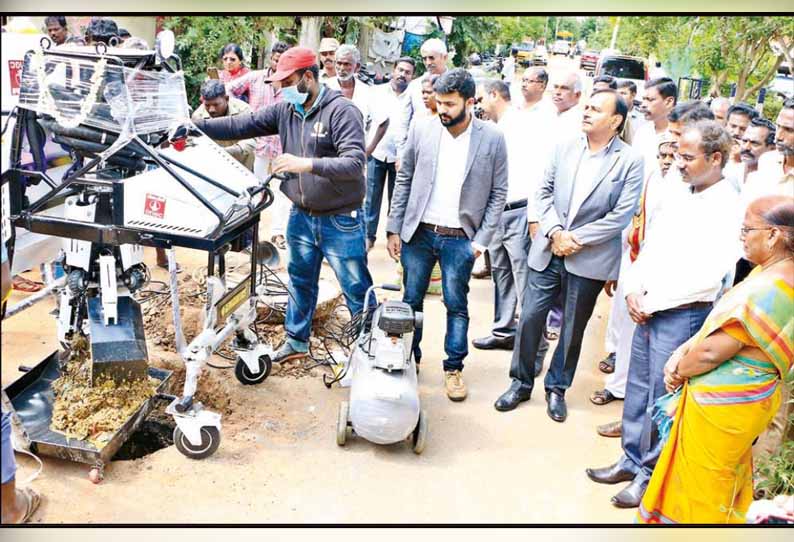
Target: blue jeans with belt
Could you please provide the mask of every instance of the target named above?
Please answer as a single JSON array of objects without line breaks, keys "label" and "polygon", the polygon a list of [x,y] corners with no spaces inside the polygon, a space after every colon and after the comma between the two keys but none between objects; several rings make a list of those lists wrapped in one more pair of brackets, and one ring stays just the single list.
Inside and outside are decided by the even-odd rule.
[{"label": "blue jeans with belt", "polygon": [[313,216],[293,204],[290,213],[287,230],[287,237],[290,261],[288,267],[290,297],[288,301],[285,325],[288,340],[295,348],[305,351],[310,337],[312,319],[317,302],[322,258],[326,259],[336,275],[351,314],[356,314],[362,310],[367,289],[373,284],[367,265],[364,220],[361,210],[348,213],[324,216]]},{"label": "blue jeans with belt", "polygon": [[394,188],[396,176],[395,164],[381,161],[371,156],[368,161],[367,168],[367,194],[365,208],[365,212],[366,230],[367,238],[374,242],[376,238],[384,189],[384,185],[387,185],[388,195],[388,202],[390,204]]},{"label": "blue jeans with belt", "polygon": [[622,427],[622,445],[624,453],[620,461],[622,468],[634,473],[644,481],[649,480],[662,448],[656,425],[651,418],[653,405],[657,399],[666,393],[664,382],[664,367],[674,350],[698,332],[711,309],[711,303],[703,306],[670,309],[654,313],[646,323],[637,325],[633,336],[630,362],[623,408]]},{"label": "blue jeans with belt", "polygon": [[[439,234],[420,226],[410,241],[402,245],[400,257],[403,269],[404,302],[408,303],[416,311],[423,311],[423,302],[430,280],[433,267],[438,260],[441,266],[443,299],[447,313],[444,347],[447,357],[443,363],[444,371],[462,370],[464,359],[468,353],[468,343],[467,339],[469,320],[467,297],[471,273],[474,263],[474,250],[468,237],[458,237]],[[417,362],[421,359],[422,353],[419,345],[422,337],[422,328],[415,330],[413,341],[413,353]]]}]

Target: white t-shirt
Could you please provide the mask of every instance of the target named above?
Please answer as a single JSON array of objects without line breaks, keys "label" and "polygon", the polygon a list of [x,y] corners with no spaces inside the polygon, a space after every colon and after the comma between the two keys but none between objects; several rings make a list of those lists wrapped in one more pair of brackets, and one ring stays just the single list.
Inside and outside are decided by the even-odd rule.
[{"label": "white t-shirt", "polygon": [[396,146],[395,135],[398,130],[402,104],[401,99],[407,98],[405,90],[400,96],[394,91],[390,83],[372,86],[370,94],[370,111],[371,121],[366,140],[368,147],[379,127],[388,119],[389,124],[386,132],[381,140],[372,153],[373,157],[383,162],[393,163],[396,159]]}]

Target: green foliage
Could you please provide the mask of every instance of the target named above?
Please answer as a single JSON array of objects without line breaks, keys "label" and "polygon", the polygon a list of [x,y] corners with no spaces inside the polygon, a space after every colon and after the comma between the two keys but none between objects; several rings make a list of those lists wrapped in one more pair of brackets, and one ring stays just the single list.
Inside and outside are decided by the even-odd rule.
[{"label": "green foliage", "polygon": [[448,47],[454,47],[456,53],[452,63],[456,66],[465,66],[468,55],[474,52],[480,52],[484,49],[483,45],[489,37],[495,34],[498,28],[497,24],[493,17],[474,17],[467,16],[463,17],[458,17],[454,20],[452,31],[448,37]]},{"label": "green foliage", "polygon": [[496,45],[508,45],[521,43],[525,37],[536,40],[542,37],[545,17],[494,17],[496,25],[496,31],[484,37],[484,50],[493,50]]},{"label": "green foliage", "polygon": [[[756,468],[757,475],[760,480],[756,488],[763,491],[768,499],[778,495],[794,495],[794,440],[784,437],[784,443],[772,456],[760,460]],[[789,403],[794,404],[794,373],[789,373],[785,385],[789,387],[790,396]],[[784,435],[790,438],[794,430],[794,410],[789,415]]]},{"label": "green foliage", "polygon": [[200,85],[207,77],[206,71],[207,67],[220,67],[219,54],[222,47],[231,42],[239,44],[243,50],[245,58],[244,64],[250,67],[251,56],[253,51],[268,45],[267,38],[269,32],[280,27],[289,27],[295,22],[293,17],[263,17],[241,16],[236,17],[216,16],[207,17],[187,16],[178,16],[166,18],[165,27],[173,30],[176,36],[176,53],[180,56],[185,74],[187,95],[192,106],[198,103]]}]

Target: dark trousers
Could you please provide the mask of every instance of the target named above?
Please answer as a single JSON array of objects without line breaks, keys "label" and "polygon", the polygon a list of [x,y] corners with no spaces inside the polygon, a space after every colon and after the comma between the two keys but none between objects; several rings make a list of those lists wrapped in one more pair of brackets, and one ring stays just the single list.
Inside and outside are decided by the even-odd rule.
[{"label": "dark trousers", "polygon": [[396,175],[395,163],[383,162],[373,157],[370,157],[367,166],[367,193],[365,207],[365,212],[366,234],[368,239],[374,242],[376,238],[384,189],[385,185],[388,193],[388,203],[390,206],[395,183]]},{"label": "dark trousers", "polygon": [[510,378],[521,382],[524,387],[531,390],[534,385],[534,366],[549,311],[560,294],[563,302],[563,317],[560,337],[544,382],[545,389],[563,395],[572,383],[581,349],[583,335],[604,281],[589,279],[569,273],[565,268],[563,259],[553,255],[548,267],[540,273],[531,268],[522,304],[522,310],[511,363]]},{"label": "dark trousers", "polygon": [[644,324],[637,325],[633,337],[622,419],[622,445],[624,453],[620,461],[623,468],[640,476],[642,481],[649,480],[662,449],[656,425],[651,418],[655,401],[666,393],[664,382],[664,367],[674,350],[698,332],[711,309],[709,305],[695,308],[675,308],[657,312]]}]

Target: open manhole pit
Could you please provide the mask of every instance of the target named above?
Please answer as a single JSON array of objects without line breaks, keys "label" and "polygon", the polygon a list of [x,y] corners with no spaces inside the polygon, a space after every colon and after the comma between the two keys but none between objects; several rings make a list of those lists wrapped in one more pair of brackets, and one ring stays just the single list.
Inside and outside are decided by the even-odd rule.
[{"label": "open manhole pit", "polygon": [[150,412],[137,431],[135,431],[119,449],[112,459],[114,461],[120,461],[140,459],[166,447],[173,445],[173,432],[176,425],[172,417],[165,413],[165,408],[169,402],[164,400],[158,400],[155,408]]}]

